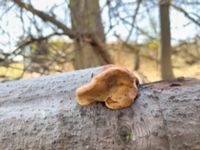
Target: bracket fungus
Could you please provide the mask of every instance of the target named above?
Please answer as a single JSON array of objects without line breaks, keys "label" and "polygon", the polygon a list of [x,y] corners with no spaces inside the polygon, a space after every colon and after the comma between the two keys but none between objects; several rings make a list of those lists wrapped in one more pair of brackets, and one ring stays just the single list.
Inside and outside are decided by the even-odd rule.
[{"label": "bracket fungus", "polygon": [[92,78],[90,83],[87,84],[80,87],[76,90],[76,94],[77,100],[80,105],[87,105],[97,101],[104,102],[107,107],[111,109],[118,109],[125,108],[131,106],[135,99],[137,95],[138,91],[137,84],[138,80],[137,80],[136,76],[126,69],[122,67],[114,65],[107,65],[103,67],[103,71]]}]

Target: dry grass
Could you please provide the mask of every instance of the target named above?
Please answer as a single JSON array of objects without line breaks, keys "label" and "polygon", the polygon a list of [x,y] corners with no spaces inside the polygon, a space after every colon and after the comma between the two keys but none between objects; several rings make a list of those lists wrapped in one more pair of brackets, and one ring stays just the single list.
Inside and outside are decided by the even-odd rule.
[{"label": "dry grass", "polygon": [[0,66],[0,77],[16,78],[18,78],[20,75],[21,77],[22,71],[24,67],[22,63],[14,63],[12,64],[8,67]]},{"label": "dry grass", "polygon": [[[158,44],[152,44],[151,42],[151,44],[137,46],[137,47],[140,51],[140,65],[139,74],[141,74],[147,77],[148,81],[154,81],[161,80],[160,75],[159,63],[154,59],[158,59]],[[132,71],[133,71],[135,55],[134,53],[134,49],[131,49],[124,46],[120,43],[110,44],[109,43],[108,47],[114,60],[115,64],[123,66],[127,68]],[[181,77],[179,76],[200,78],[200,63],[195,63],[192,65],[188,65],[185,60],[189,58],[177,55],[177,54],[172,56],[173,65],[174,67],[173,69],[175,77]],[[0,67],[0,76],[6,76],[11,78],[15,78],[19,77],[22,73],[23,68],[23,64],[17,63],[10,65],[12,66],[8,68],[4,67]],[[54,66],[55,70],[49,74],[54,74],[57,70],[61,70],[64,72],[73,70],[73,67],[71,63],[67,63],[60,66]],[[41,75],[36,73],[30,74],[31,73],[26,73],[24,77],[25,79],[39,76]]]},{"label": "dry grass", "polygon": [[[158,47],[151,44],[144,47],[145,46],[140,47],[140,67],[139,72],[147,77],[150,82],[153,81],[161,80],[160,73],[160,68],[159,63],[157,63],[155,59],[150,59],[153,58],[157,58],[158,61],[159,57],[157,53],[158,51]],[[173,55],[172,58],[173,66],[174,66],[173,70],[175,77],[179,77],[182,76],[187,77],[191,77],[200,78],[200,63],[198,63],[191,65],[186,64],[185,61],[184,57],[177,55]],[[127,49],[125,48],[120,44],[116,45],[112,45],[112,55],[116,64],[127,67],[128,69],[133,71],[134,61],[134,55],[133,50]],[[152,57],[147,57],[150,56]]]}]

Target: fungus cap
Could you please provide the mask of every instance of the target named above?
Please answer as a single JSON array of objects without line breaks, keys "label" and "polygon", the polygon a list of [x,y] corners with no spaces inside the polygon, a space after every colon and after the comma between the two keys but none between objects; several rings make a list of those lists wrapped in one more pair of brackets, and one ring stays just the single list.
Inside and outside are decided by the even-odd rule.
[{"label": "fungus cap", "polygon": [[137,80],[136,76],[126,69],[125,68],[114,65],[107,65],[103,67],[103,71],[99,74],[93,77],[90,83],[87,84],[80,87],[76,90],[76,94],[77,100],[80,105],[87,105],[94,102],[98,101],[105,102],[105,104],[108,108],[113,109],[119,109],[131,106],[134,101],[136,97],[138,92],[137,85]]}]

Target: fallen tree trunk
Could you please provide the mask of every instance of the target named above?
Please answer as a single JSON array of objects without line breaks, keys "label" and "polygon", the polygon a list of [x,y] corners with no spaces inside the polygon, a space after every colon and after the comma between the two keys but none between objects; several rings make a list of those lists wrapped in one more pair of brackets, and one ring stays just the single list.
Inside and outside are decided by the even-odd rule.
[{"label": "fallen tree trunk", "polygon": [[57,75],[44,77],[28,80],[22,80],[0,84],[0,149],[4,150],[7,149],[11,150],[18,149],[25,150],[30,149],[34,150],[43,149],[51,150],[56,149],[79,150],[92,150],[96,149],[115,150],[137,150],[141,149],[154,150],[158,149],[163,150],[200,150],[200,80],[194,79],[180,79],[140,85],[139,90],[139,95],[133,106],[129,108],[120,110],[111,110],[107,108],[101,103],[97,103],[86,106],[81,106],[77,104],[74,94],[76,88],[88,82],[96,74],[100,72],[102,68],[98,68],[88,69],[69,73],[65,73]]}]

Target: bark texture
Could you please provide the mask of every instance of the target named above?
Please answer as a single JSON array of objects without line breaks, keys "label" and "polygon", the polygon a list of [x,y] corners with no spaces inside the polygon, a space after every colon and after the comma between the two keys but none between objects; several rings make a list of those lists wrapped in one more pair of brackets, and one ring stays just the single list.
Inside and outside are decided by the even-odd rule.
[{"label": "bark texture", "polygon": [[139,87],[139,96],[132,107],[120,110],[112,110],[108,109],[101,103],[97,103],[87,106],[81,106],[77,104],[74,94],[76,88],[88,82],[96,74],[102,71],[102,67],[44,77],[28,80],[17,81],[0,84],[0,149],[5,150],[10,150],[21,149],[41,150],[45,149],[50,150],[60,149],[73,150],[141,150],[200,150],[200,80],[194,79],[185,79],[181,78],[176,80],[159,82],[157,83],[144,84]]}]

